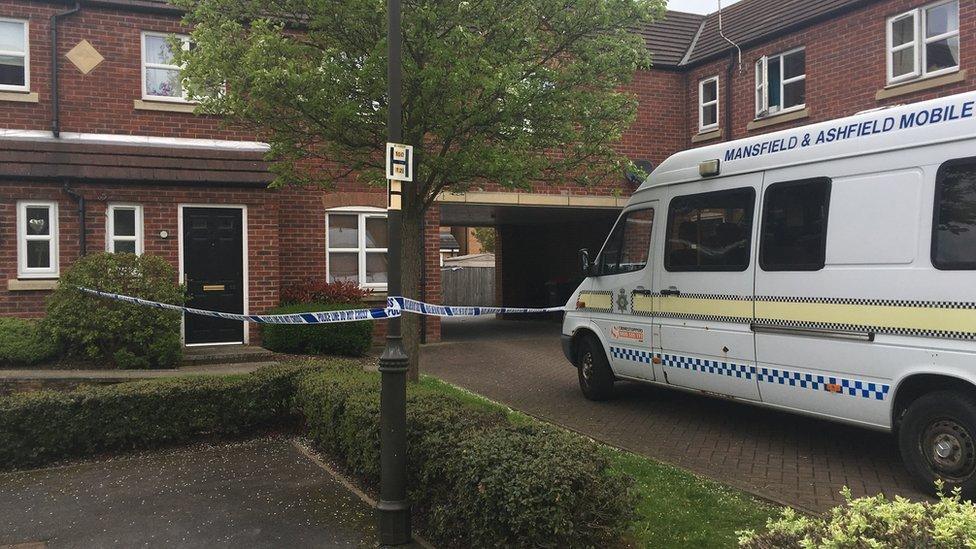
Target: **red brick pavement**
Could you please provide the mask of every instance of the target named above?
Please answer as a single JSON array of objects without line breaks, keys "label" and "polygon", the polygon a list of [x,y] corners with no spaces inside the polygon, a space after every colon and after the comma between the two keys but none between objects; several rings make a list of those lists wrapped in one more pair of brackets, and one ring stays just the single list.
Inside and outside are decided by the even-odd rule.
[{"label": "red brick pavement", "polygon": [[682,392],[630,383],[619,383],[617,399],[597,404],[583,399],[577,387],[576,373],[562,355],[556,323],[475,320],[444,322],[444,342],[423,348],[423,371],[527,413],[570,428],[598,440],[675,465],[769,499],[808,511],[821,512],[843,501],[839,490],[848,485],[856,496],[882,494],[918,498],[925,497],[914,489],[899,457],[895,441],[890,435]]}]

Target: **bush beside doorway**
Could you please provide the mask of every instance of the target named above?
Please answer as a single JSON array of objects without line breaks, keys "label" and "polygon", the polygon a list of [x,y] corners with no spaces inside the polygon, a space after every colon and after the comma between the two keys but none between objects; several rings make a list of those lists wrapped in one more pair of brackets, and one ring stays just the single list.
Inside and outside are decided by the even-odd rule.
[{"label": "bush beside doorway", "polygon": [[180,336],[181,313],[114,301],[84,293],[78,288],[85,287],[171,304],[184,304],[185,293],[174,268],[164,259],[149,255],[98,253],[79,258],[62,276],[57,290],[50,296],[44,326],[55,339],[60,342],[68,358],[99,362],[123,369],[169,368],[177,366],[183,356]]}]

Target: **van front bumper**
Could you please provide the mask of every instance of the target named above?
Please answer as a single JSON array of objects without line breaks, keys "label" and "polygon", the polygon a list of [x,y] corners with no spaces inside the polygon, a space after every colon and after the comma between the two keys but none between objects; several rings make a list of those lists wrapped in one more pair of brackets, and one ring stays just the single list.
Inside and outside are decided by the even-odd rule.
[{"label": "van front bumper", "polygon": [[562,348],[564,355],[571,364],[575,365],[575,361],[572,350],[572,336],[561,334],[561,340]]}]

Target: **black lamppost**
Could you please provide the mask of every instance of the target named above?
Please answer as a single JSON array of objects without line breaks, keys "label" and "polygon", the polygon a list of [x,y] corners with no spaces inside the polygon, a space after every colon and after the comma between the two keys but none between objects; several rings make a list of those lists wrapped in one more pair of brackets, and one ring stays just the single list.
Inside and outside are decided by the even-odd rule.
[{"label": "black lamppost", "polygon": [[[411,541],[410,510],[406,487],[406,378],[409,362],[402,340],[400,318],[393,318],[388,321],[388,330],[385,349],[379,361],[381,376],[381,475],[380,498],[378,505],[380,543],[384,546],[404,545]],[[402,107],[401,90],[402,84],[401,51],[401,0],[388,0],[388,89],[389,101],[388,122],[389,142],[400,143],[402,138]],[[401,242],[400,238],[401,218],[400,196],[393,193],[395,187],[392,183],[388,207],[388,296],[398,296],[401,292]]]}]

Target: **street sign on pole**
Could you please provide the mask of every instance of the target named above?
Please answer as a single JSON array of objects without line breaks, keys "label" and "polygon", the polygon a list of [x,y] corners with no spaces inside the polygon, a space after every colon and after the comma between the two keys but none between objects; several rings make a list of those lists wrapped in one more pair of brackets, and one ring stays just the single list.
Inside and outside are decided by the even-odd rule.
[{"label": "street sign on pole", "polygon": [[413,181],[412,165],[413,147],[409,145],[394,143],[387,143],[387,154],[386,158],[387,174],[387,179],[396,181],[409,182]]},{"label": "street sign on pole", "polygon": [[387,176],[389,186],[388,191],[388,209],[400,211],[402,207],[402,182],[413,182],[413,146],[395,143],[387,143],[386,148],[387,152],[386,156]]}]

